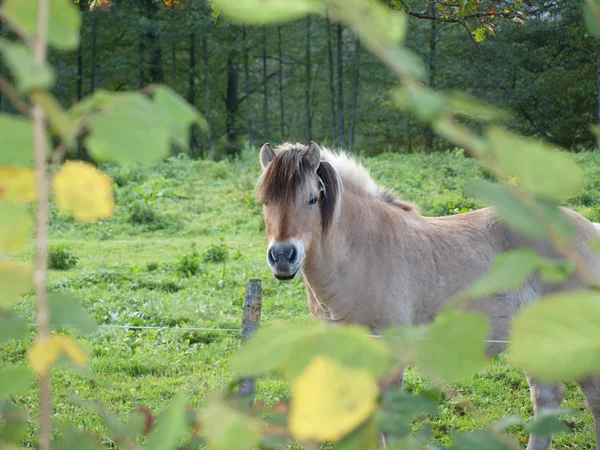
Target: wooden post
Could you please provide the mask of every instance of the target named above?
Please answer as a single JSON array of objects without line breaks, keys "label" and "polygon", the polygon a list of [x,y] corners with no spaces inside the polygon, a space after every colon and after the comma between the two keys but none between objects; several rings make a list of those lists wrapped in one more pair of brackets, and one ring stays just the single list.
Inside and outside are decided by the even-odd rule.
[{"label": "wooden post", "polygon": [[[260,324],[260,320],[262,305],[262,291],[260,279],[250,279],[247,284],[246,289],[245,300],[243,306],[242,333],[242,344],[244,344],[254,333],[258,328]],[[250,408],[254,404],[256,385],[255,379],[245,379],[240,381],[239,388],[239,393],[243,396],[248,398]]]}]

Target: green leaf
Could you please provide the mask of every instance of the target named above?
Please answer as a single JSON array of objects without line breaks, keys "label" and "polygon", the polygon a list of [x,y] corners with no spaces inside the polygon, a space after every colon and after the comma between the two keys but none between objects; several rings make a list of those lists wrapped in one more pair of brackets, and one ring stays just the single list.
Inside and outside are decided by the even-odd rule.
[{"label": "green leaf", "polygon": [[526,432],[539,436],[551,436],[551,435],[567,431],[567,426],[557,416],[561,414],[571,413],[571,410],[558,408],[559,409],[541,410],[534,420],[526,424],[524,428]]},{"label": "green leaf", "polygon": [[488,271],[473,284],[473,285],[464,295],[469,298],[480,298],[495,293],[520,288],[527,279],[536,269],[542,265],[543,261],[534,251],[528,248],[520,249],[499,254]]},{"label": "green leaf", "polygon": [[16,396],[25,394],[36,377],[27,367],[12,367],[8,368],[0,369],[0,397]]},{"label": "green leaf", "polygon": [[422,61],[417,55],[406,48],[397,46],[388,46],[383,49],[387,64],[397,73],[410,76],[422,80],[425,78],[426,71]]},{"label": "green leaf", "polygon": [[13,339],[18,340],[22,340],[26,338],[28,334],[27,322],[23,317],[15,315],[14,313],[0,310],[0,344]]},{"label": "green leaf", "polygon": [[53,442],[52,448],[58,450],[70,450],[74,449],[81,450],[103,450],[105,447],[95,440],[93,436],[75,429],[70,426],[61,426],[62,435],[61,439],[54,443]]},{"label": "green leaf", "polygon": [[170,89],[164,86],[157,86],[154,90],[154,95],[153,100],[155,104],[169,120],[169,130],[172,138],[180,147],[187,147],[189,143],[189,127],[194,123],[199,124],[204,130],[207,124],[197,111],[187,103],[176,93]]},{"label": "green leaf", "polygon": [[290,353],[300,344],[309,338],[323,334],[325,330],[321,324],[300,325],[281,322],[275,322],[271,326],[259,329],[256,333],[230,361],[230,369],[238,376],[255,376],[282,369],[290,357]]},{"label": "green leaf", "polygon": [[424,336],[428,332],[428,327],[424,326],[394,326],[385,330],[382,336],[384,341],[399,360],[405,363],[413,362],[417,344]]},{"label": "green leaf", "polygon": [[4,253],[22,250],[25,242],[30,236],[32,231],[34,222],[31,214],[26,211],[23,206],[11,201],[0,201],[0,253]]},{"label": "green leaf", "polygon": [[290,2],[287,0],[212,0],[213,5],[225,16],[229,19],[233,21],[249,24],[256,24],[279,23],[296,19],[304,16],[310,13],[316,13],[323,9],[323,2],[316,0],[297,0]]},{"label": "green leaf", "polygon": [[583,17],[585,25],[588,31],[596,38],[600,38],[600,4],[597,0],[593,0],[593,6],[589,6],[588,2],[584,2],[583,7]]},{"label": "green leaf", "polygon": [[170,405],[162,412],[157,421],[156,428],[150,436],[144,448],[147,450],[167,450],[176,449],[183,439],[187,436],[188,430],[188,423],[186,406],[187,406],[186,398],[182,395],[178,395]]},{"label": "green leaf", "polygon": [[27,46],[19,43],[14,43],[0,38],[0,48],[7,65],[14,74],[18,90],[22,92],[28,91],[34,88],[46,89],[51,87],[54,82],[54,72],[49,66],[40,64],[35,61],[31,52]]},{"label": "green leaf", "polygon": [[396,104],[403,108],[408,109],[414,113],[420,121],[429,122],[433,120],[443,113],[447,106],[444,97],[440,94],[426,87],[403,87],[395,91],[393,96]]},{"label": "green leaf", "polygon": [[484,27],[480,27],[471,33],[473,36],[475,41],[479,43],[483,42],[485,40],[486,36],[486,30]]},{"label": "green leaf", "polygon": [[488,450],[511,450],[516,448],[514,445],[501,439],[498,435],[490,431],[480,430],[481,431],[467,432],[462,432],[454,434],[454,446],[451,448],[458,450],[479,450],[483,449]]},{"label": "green leaf", "polygon": [[378,435],[374,420],[369,419],[342,439],[334,444],[332,448],[334,450],[375,450],[379,448],[378,441]]},{"label": "green leaf", "polygon": [[548,295],[522,311],[513,322],[509,348],[509,359],[532,375],[548,381],[560,381],[580,378],[590,374],[600,372],[600,295],[587,291],[571,291]]},{"label": "green leaf", "polygon": [[289,350],[289,356],[284,366],[285,373],[291,379],[297,377],[311,362],[317,356],[326,356],[350,368],[367,369],[378,379],[388,372],[391,367],[391,356],[386,346],[378,340],[371,338],[364,329],[356,326],[347,326],[342,328],[335,328],[328,330],[323,334],[316,335],[304,340]]},{"label": "green leaf", "polygon": [[459,91],[454,91],[446,93],[446,99],[453,113],[457,115],[474,119],[481,121],[495,121],[493,120],[505,121],[511,118],[511,116],[507,111],[485,103],[474,97]]},{"label": "green leaf", "polygon": [[4,262],[0,262],[0,310],[5,309],[9,309],[18,301],[20,297],[28,292],[32,284],[32,272],[30,266],[20,263]]},{"label": "green leaf", "polygon": [[519,425],[523,423],[523,416],[510,415],[512,416],[507,416],[501,419],[496,422],[490,427],[492,431],[500,432],[505,430],[513,426]]},{"label": "green leaf", "polygon": [[567,153],[551,147],[537,140],[518,136],[498,127],[491,127],[487,133],[487,137],[494,147],[494,163],[506,174],[518,178],[525,189],[543,198],[557,200],[563,200],[576,194],[583,188],[583,174],[581,169]]},{"label": "green leaf", "polygon": [[18,449],[21,445],[30,425],[28,416],[11,401],[7,399],[0,399],[0,415],[5,417],[10,416],[15,420],[0,422],[0,442],[5,443],[14,444]]},{"label": "green leaf", "polygon": [[437,414],[437,403],[432,399],[422,395],[416,395],[407,393],[400,390],[387,391],[383,397],[379,414],[380,427],[381,431],[395,438],[401,438],[411,434],[411,424],[416,417],[421,414]]},{"label": "green leaf", "polygon": [[252,450],[261,441],[261,435],[259,423],[254,418],[247,416],[219,401],[214,401],[206,406],[201,413],[201,420],[203,432],[206,436],[211,450]]},{"label": "green leaf", "polygon": [[8,166],[15,165],[30,165],[33,161],[33,132],[31,120],[16,116],[7,114],[0,114],[0,165]]},{"label": "green leaf", "polygon": [[128,162],[150,163],[161,159],[169,154],[170,148],[170,121],[154,104],[141,94],[128,94],[114,95],[104,111],[90,118],[89,123],[91,134],[87,139],[87,144],[93,157],[100,160],[110,160],[123,163]]},{"label": "green leaf", "polygon": [[467,190],[468,194],[481,201],[495,208],[496,215],[508,226],[533,238],[542,239],[547,238],[547,234],[543,226],[533,215],[526,206],[519,202],[511,192],[504,186],[483,181],[479,181],[471,184]]},{"label": "green leaf", "polygon": [[53,327],[60,327],[73,328],[85,335],[94,333],[97,329],[97,325],[95,321],[82,306],[78,299],[67,293],[54,292],[49,294],[48,298],[50,313],[50,325]]},{"label": "green leaf", "polygon": [[419,341],[417,348],[416,364],[426,371],[426,375],[438,377],[450,383],[458,381],[484,367],[486,363],[485,344],[488,333],[488,325],[486,317],[479,313],[467,313],[449,312],[438,316],[431,327],[425,338]]},{"label": "green leaf", "polygon": [[[48,36],[48,43],[55,48],[63,50],[69,50],[77,48],[79,44],[79,35],[81,23],[81,15],[74,3],[70,0],[53,0],[49,9]],[[4,0],[2,7],[2,12],[10,21],[19,25],[31,35],[35,35],[37,30],[37,20],[38,0]]]},{"label": "green leaf", "polygon": [[375,43],[380,46],[397,45],[404,39],[407,21],[407,16],[403,12],[391,10],[384,5],[377,2],[365,0],[327,0],[321,2],[329,6],[328,13],[334,20],[343,22],[348,26],[365,41]]}]

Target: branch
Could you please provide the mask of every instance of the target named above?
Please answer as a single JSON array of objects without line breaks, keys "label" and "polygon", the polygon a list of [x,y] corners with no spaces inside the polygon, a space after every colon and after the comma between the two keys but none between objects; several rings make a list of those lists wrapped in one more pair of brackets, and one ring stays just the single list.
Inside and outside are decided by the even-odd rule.
[{"label": "branch", "polygon": [[26,103],[19,95],[16,89],[10,82],[0,75],[0,89],[10,100],[13,105],[25,116],[31,118],[31,106]]},{"label": "branch", "polygon": [[[48,243],[48,182],[46,172],[46,158],[45,149],[47,138],[46,122],[44,110],[38,105],[34,105],[32,109],[33,127],[34,157],[35,163],[37,208],[36,213],[36,265],[34,273],[34,280],[36,297],[37,321],[38,329],[37,340],[41,342],[47,341],[50,337],[49,316],[49,310],[47,300],[47,265]],[[39,424],[40,428],[39,437],[39,450],[50,450],[51,440],[51,405],[50,369],[46,372],[40,375],[39,402]],[[45,63],[47,56],[47,44],[50,0],[39,0],[38,8],[37,34],[31,45],[35,61],[41,66]]]},{"label": "branch", "polygon": [[[260,88],[261,88],[264,83],[264,81],[259,84],[256,85],[245,94],[245,95],[238,99],[238,105],[242,103],[245,100],[252,94],[258,90]],[[277,75],[277,72],[272,72],[274,73],[269,74],[266,81],[268,81],[276,75]]]},{"label": "branch", "polygon": [[28,44],[32,46],[32,38],[28,31],[20,25],[14,22],[7,17],[0,11],[0,19],[8,25],[19,38]]}]

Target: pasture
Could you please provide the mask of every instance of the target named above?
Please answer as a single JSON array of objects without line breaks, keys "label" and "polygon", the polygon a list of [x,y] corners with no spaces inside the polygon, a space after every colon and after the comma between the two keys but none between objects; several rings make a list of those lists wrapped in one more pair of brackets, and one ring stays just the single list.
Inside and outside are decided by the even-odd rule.
[{"label": "pasture", "polygon": [[[176,157],[152,166],[106,166],[102,169],[115,180],[116,213],[112,219],[90,225],[78,223],[51,206],[51,243],[61,270],[50,270],[49,290],[74,293],[101,325],[120,325],[236,329],[240,327],[242,299],[247,278],[263,278],[263,324],[278,319],[297,322],[310,321],[302,280],[281,283],[272,278],[265,262],[266,245],[260,207],[255,201],[253,187],[259,172],[258,149],[248,149],[233,163],[191,160],[185,157]],[[55,417],[58,425],[63,421],[88,430],[103,432],[100,418],[72,402],[69,394],[104,405],[117,415],[125,416],[137,407],[147,407],[158,413],[178,391],[185,391],[194,407],[201,408],[211,393],[224,387],[231,379],[227,366],[229,356],[239,348],[240,334],[234,331],[195,331],[100,329],[95,335],[80,339],[92,356],[88,374],[62,366],[54,369],[53,380]],[[437,154],[387,154],[362,160],[378,182],[397,191],[400,197],[417,204],[424,215],[450,215],[484,206],[466,197],[462,191],[470,182],[487,176],[484,170],[460,151]],[[464,401],[442,395],[439,415],[419,418],[413,425],[416,431],[431,423],[434,443],[449,444],[450,431],[478,429],[510,414],[531,417],[533,412],[524,375],[496,358],[487,369],[454,386]],[[575,412],[561,416],[567,431],[555,436],[555,448],[593,449],[593,421],[574,382],[568,384],[565,406]],[[600,154],[572,154],[586,172],[586,189],[566,204],[593,221],[600,221]],[[286,385],[274,377],[258,383],[258,400],[272,405],[287,395]],[[29,341],[0,346],[0,366],[22,364],[26,349],[33,338],[32,332]],[[429,384],[412,368],[406,378],[406,389],[415,393],[427,388]],[[33,389],[15,402],[34,415],[36,393]],[[33,297],[27,297],[17,306],[20,313],[33,320]],[[509,429],[524,445],[528,437],[520,425]],[[32,259],[33,243],[19,259]],[[34,429],[30,430],[27,443],[34,444]],[[469,403],[477,407],[477,414],[464,405]],[[106,440],[107,449],[115,445]]]}]

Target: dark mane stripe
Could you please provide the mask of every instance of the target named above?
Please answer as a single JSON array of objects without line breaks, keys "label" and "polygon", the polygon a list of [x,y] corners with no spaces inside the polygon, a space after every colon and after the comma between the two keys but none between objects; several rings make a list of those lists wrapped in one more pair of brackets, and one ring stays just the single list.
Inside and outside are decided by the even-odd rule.
[{"label": "dark mane stripe", "polygon": [[324,195],[322,196],[320,205],[321,211],[321,221],[323,232],[325,235],[330,228],[334,220],[337,206],[341,192],[341,184],[337,173],[330,163],[322,160],[316,172],[324,185]]}]

